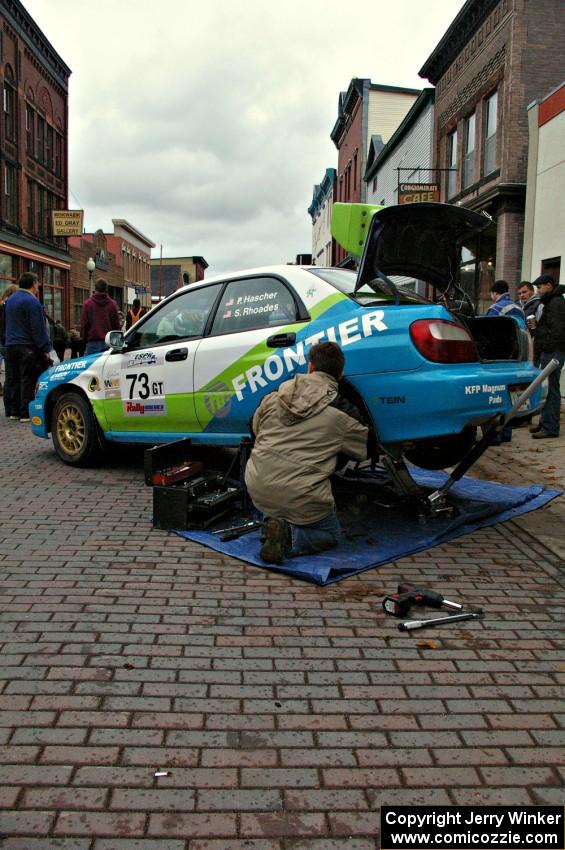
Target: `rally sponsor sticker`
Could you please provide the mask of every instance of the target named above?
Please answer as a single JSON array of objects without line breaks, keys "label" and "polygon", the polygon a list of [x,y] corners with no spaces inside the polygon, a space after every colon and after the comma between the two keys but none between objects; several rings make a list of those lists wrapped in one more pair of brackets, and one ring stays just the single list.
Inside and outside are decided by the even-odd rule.
[{"label": "rally sponsor sticker", "polygon": [[122,407],[124,416],[131,417],[166,416],[166,402],[164,398],[162,399],[154,399],[147,401],[139,399],[131,400],[123,400]]}]

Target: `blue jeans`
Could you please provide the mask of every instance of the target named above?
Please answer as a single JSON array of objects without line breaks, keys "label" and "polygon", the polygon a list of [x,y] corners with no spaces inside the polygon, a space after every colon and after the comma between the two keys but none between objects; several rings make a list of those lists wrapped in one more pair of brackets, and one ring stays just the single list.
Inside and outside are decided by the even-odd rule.
[{"label": "blue jeans", "polygon": [[108,348],[104,340],[99,340],[95,341],[91,341],[86,343],[85,351],[85,355],[103,352]]},{"label": "blue jeans", "polygon": [[329,515],[310,525],[295,525],[290,523],[292,547],[289,553],[290,557],[301,555],[318,553],[336,547],[342,541],[342,531],[334,510]]},{"label": "blue jeans", "polygon": [[550,353],[543,352],[540,357],[540,368],[542,369],[549,363],[551,359],[557,359],[559,362],[559,367],[552,372],[548,379],[548,395],[544,406],[542,410],[539,424],[543,430],[552,435],[558,436],[560,432],[560,411],[561,407],[560,376],[565,360],[565,351],[554,351]]}]

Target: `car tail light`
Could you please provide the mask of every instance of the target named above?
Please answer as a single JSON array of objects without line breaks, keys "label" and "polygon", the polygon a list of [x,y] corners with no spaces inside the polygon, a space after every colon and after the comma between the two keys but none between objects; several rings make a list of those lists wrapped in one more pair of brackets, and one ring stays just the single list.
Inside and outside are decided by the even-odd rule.
[{"label": "car tail light", "polygon": [[435,362],[448,363],[475,362],[479,359],[473,338],[463,326],[448,321],[436,319],[429,320],[423,319],[414,322],[410,328],[410,334],[413,342],[418,351],[427,359]]}]

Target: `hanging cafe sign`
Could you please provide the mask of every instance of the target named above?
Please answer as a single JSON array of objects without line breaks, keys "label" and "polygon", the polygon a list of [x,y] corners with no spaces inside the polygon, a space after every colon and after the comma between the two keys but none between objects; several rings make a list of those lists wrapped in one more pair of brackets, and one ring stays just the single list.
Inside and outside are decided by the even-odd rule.
[{"label": "hanging cafe sign", "polygon": [[83,210],[52,210],[52,222],[53,236],[78,236],[82,235],[83,229]]},{"label": "hanging cafe sign", "polygon": [[440,202],[440,188],[438,183],[400,183],[398,191],[398,204],[407,204],[419,202]]}]

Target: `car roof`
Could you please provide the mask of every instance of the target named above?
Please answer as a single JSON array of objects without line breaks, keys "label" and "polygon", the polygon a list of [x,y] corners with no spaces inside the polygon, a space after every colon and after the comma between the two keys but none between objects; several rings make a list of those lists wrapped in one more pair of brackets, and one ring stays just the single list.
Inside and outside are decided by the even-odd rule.
[{"label": "car roof", "polygon": [[[281,264],[234,271],[212,276],[196,282],[181,287],[153,306],[153,308],[180,294],[212,283],[230,281],[262,275],[277,275],[291,280],[301,276],[303,271],[317,270],[323,270],[326,268],[335,272],[336,268],[311,265]],[[345,268],[340,271],[350,271]]]}]

